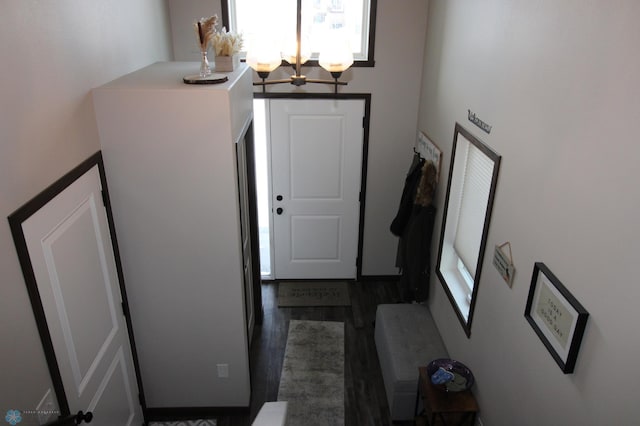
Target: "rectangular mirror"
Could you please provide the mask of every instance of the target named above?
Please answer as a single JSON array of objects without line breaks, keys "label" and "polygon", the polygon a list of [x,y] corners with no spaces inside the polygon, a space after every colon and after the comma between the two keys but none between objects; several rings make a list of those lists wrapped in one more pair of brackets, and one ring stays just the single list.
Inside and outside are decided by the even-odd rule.
[{"label": "rectangular mirror", "polygon": [[470,336],[471,324],[482,266],[501,156],[466,130],[457,122],[455,128],[451,160],[436,269],[437,274],[467,335]]}]

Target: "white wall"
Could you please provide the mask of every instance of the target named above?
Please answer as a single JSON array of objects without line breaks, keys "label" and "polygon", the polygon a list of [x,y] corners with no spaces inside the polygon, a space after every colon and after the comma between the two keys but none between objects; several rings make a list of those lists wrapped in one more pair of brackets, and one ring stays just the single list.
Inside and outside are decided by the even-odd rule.
[{"label": "white wall", "polygon": [[[5,217],[100,148],[89,89],[155,61],[171,59],[171,49],[168,10],[165,2],[156,0],[96,0],[89,2],[78,0],[37,1],[24,0],[0,2],[0,113],[0,217]],[[8,224],[5,219],[0,224],[0,340],[0,414],[10,409],[33,410],[51,384],[42,348]],[[23,415],[23,424],[35,424],[33,415]]]},{"label": "white wall", "polygon": [[[430,1],[419,126],[443,148],[445,171],[449,168],[454,124],[456,120],[503,156],[489,238],[473,325],[471,339],[467,339],[437,279],[430,305],[451,356],[467,364],[475,372],[483,425],[637,425],[637,404],[640,393],[640,371],[635,366],[640,355],[637,268],[640,247],[638,165],[640,154],[636,128],[640,119],[640,56],[638,52],[640,4],[634,0],[587,2],[581,0],[493,1],[434,0]],[[591,314],[573,375],[564,375],[523,316],[534,261],[543,261]],[[517,270],[512,289],[503,282],[490,262],[494,245],[510,240]],[[467,108],[494,126],[489,136],[467,120]],[[445,185],[443,181],[439,188],[437,224],[441,224]]]},{"label": "white wall", "polygon": [[[375,68],[352,68],[343,75],[343,80],[349,81],[349,86],[339,88],[340,93],[371,93],[372,97],[364,239],[363,265],[362,271],[364,275],[394,275],[398,273],[394,265],[397,245],[397,240],[389,230],[389,226],[396,213],[406,173],[411,161],[412,149],[417,137],[416,129],[425,34],[426,28],[427,4],[426,0],[378,0],[377,23],[375,38]],[[190,25],[196,19],[204,15],[221,14],[219,10],[219,0],[169,0],[174,37],[175,57],[182,60],[199,60],[196,42]],[[300,88],[287,84],[268,87],[268,92],[309,92],[332,93],[333,86],[309,84]],[[311,78],[332,78],[322,69],[303,67],[303,71]],[[291,68],[282,67],[271,75],[272,78],[286,78]],[[180,30],[176,28],[176,21],[189,26],[189,31],[182,33],[184,38],[178,36]],[[260,80],[254,75],[255,81]]]},{"label": "white wall", "polygon": [[[193,23],[202,17],[207,17],[217,14],[219,18],[218,26],[222,27],[221,0],[168,0],[171,20],[172,37],[174,58],[177,61],[200,61],[200,50],[196,39],[196,35],[193,27]],[[210,56],[211,65],[213,66],[213,57]]]}]

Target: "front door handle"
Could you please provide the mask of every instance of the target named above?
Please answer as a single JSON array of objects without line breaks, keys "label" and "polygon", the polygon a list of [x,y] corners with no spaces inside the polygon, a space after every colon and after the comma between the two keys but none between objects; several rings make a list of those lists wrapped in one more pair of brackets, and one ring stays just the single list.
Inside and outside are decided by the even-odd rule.
[{"label": "front door handle", "polygon": [[276,213],[279,215],[281,215],[283,213],[283,209],[279,207],[276,209]]},{"label": "front door handle", "polygon": [[89,423],[91,422],[93,418],[93,414],[91,412],[83,413],[83,411],[79,411],[76,416],[75,419],[75,424],[78,425],[82,424],[84,422]]}]

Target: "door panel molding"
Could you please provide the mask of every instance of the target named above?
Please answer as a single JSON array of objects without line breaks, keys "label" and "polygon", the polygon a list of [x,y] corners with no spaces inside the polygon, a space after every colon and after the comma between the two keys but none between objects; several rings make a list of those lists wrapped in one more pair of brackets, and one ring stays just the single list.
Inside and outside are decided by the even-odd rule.
[{"label": "door panel molding", "polygon": [[[115,380],[121,380],[126,384],[122,387],[127,391],[123,402],[129,410],[127,421],[121,424],[130,426],[135,416],[135,398],[129,391],[130,387],[128,384],[128,375],[123,348],[119,348],[106,373],[100,385],[96,394],[89,404],[88,411],[92,412],[96,410],[98,402],[102,400],[102,396],[109,385]],[[119,395],[117,396],[121,397],[124,395]]]},{"label": "door panel molding", "polygon": [[[102,247],[96,242],[101,240],[97,214],[95,197],[91,195],[85,199],[42,240],[42,246],[45,260],[52,282],[53,297],[58,308],[57,311],[70,361],[77,392],[82,393],[113,340],[119,329],[113,295],[108,285],[109,279],[106,256]],[[65,236],[65,232],[71,228],[80,221],[86,219],[90,221],[90,225],[95,233],[95,245],[98,249],[97,258],[92,260],[99,262],[103,273],[105,287],[88,291],[84,289],[76,289],[87,293],[80,296],[84,303],[90,303],[91,296],[102,293],[108,301],[108,312],[93,312],[92,315],[108,315],[111,325],[110,330],[92,330],[92,334],[96,336],[103,332],[107,335],[98,340],[103,343],[92,351],[92,362],[87,366],[81,366],[79,360],[83,358],[77,355],[83,349],[78,347],[72,338],[73,333],[68,315],[71,304],[65,303],[65,297],[55,259],[58,245],[63,245],[60,257],[65,255],[63,242],[59,240]]]},{"label": "door panel molding", "polygon": [[[342,229],[342,220],[340,216],[336,215],[326,215],[322,216],[306,215],[296,215],[291,217],[292,241],[291,262],[302,261],[307,261],[315,259],[325,261],[332,261],[339,262],[341,253],[341,246],[338,244],[331,244],[331,242],[335,242],[340,240]],[[326,241],[326,242],[316,240],[314,245],[307,244],[315,234]],[[303,247],[297,248],[298,245]]]},{"label": "door panel molding", "polygon": [[[22,224],[72,184],[96,166],[98,167],[103,200],[93,200],[94,206],[102,201],[105,207],[109,234],[114,257],[119,288],[122,301],[122,308],[127,329],[128,342],[131,350],[134,372],[139,394],[138,398],[142,409],[143,418],[146,416],[146,407],[138,360],[129,312],[128,301],[124,284],[124,280],[109,198],[102,156],[102,152],[98,151],[45,189],[10,215],[8,220],[31,304],[54,390],[61,419],[72,416],[59,365],[55,352],[33,266],[30,256]],[[119,311],[111,295],[109,302],[111,306],[110,310]],[[96,356],[101,357],[100,350]],[[131,397],[135,401],[136,395]]]}]

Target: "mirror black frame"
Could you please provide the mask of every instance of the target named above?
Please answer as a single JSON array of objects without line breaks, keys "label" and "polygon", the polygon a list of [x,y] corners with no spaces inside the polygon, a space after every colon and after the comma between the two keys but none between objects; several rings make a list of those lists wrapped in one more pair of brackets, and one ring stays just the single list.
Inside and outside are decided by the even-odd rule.
[{"label": "mirror black frame", "polygon": [[[456,123],[454,132],[453,143],[445,203],[440,234],[439,248],[436,267],[436,273],[446,293],[467,336],[470,337],[472,320],[475,307],[480,280],[488,233],[491,216],[497,183],[498,174],[502,157],[494,151],[487,145],[465,129],[458,123]],[[441,264],[447,219],[449,211],[449,203],[451,194],[452,180],[454,174],[455,156],[459,135],[461,135],[477,148],[493,162],[493,169],[484,222],[476,269],[468,314],[466,318],[464,314],[461,310],[447,282],[447,280],[441,271]]]}]

